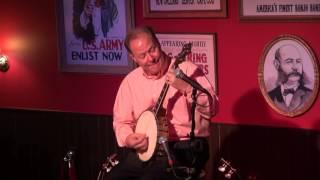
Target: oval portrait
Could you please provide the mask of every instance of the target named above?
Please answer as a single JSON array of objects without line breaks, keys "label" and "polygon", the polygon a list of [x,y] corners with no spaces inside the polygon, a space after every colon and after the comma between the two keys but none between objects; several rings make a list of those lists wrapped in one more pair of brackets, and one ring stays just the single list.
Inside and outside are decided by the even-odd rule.
[{"label": "oval portrait", "polygon": [[287,34],[285,35],[280,35],[267,44],[260,59],[258,76],[260,88],[264,97],[269,105],[276,111],[281,114],[287,116],[292,117],[300,115],[307,111],[311,107],[317,96],[319,83],[318,63],[315,54],[304,40],[296,36]]}]

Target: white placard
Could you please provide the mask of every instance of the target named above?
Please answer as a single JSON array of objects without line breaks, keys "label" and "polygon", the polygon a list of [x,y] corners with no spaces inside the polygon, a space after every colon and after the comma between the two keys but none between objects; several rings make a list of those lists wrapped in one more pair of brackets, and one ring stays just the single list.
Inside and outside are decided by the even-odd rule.
[{"label": "white placard", "polygon": [[192,47],[191,52],[186,58],[190,61],[199,66],[202,70],[214,88],[217,94],[216,73],[216,58],[215,54],[216,50],[215,43],[215,34],[166,34],[158,33],[157,36],[163,49],[168,55],[172,56],[176,56],[181,50],[184,44],[188,43],[192,43]]}]

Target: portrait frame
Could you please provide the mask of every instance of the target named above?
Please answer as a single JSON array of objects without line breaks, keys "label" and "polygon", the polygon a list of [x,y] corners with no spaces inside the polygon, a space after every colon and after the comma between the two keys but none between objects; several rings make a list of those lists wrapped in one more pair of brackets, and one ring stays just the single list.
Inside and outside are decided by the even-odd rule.
[{"label": "portrait frame", "polygon": [[[176,4],[172,3],[161,3],[161,1],[147,0],[143,0],[143,13],[144,17],[149,18],[223,18],[227,17],[227,0],[217,0],[219,1],[209,0],[207,2],[210,4],[202,4],[206,1],[201,1],[202,3],[193,0],[191,1],[186,0],[185,3],[181,1],[176,1]],[[213,3],[216,1],[216,4]]]},{"label": "portrait frame", "polygon": [[251,20],[255,21],[255,20],[278,21],[320,21],[320,11],[314,9],[319,9],[319,2],[316,0],[308,0],[308,3],[304,0],[290,0],[290,3],[286,0],[239,0],[239,12],[240,20]]},{"label": "portrait frame", "polygon": [[[311,108],[316,99],[318,94],[319,84],[319,66],[318,61],[314,52],[310,46],[301,38],[295,35],[287,34],[283,34],[276,37],[270,42],[265,47],[261,56],[258,71],[258,77],[260,89],[265,99],[271,108],[280,114],[285,116],[292,117],[296,116],[301,115]],[[286,51],[286,54],[281,52],[276,55],[283,56],[282,54],[288,55],[292,55],[299,54],[294,57],[299,57],[301,65],[302,72],[299,81],[299,86],[295,88],[295,93],[293,93],[292,99],[289,105],[285,106],[284,101],[288,97],[280,93],[280,88],[283,94],[283,87],[279,86],[280,82],[279,74],[279,68],[277,71],[275,64],[275,57],[276,53],[279,53],[278,48],[287,47],[288,46],[292,47],[290,51]],[[289,56],[284,62],[298,62],[296,61],[290,61],[295,59]],[[276,98],[271,98],[275,93],[277,88],[278,93],[279,92]],[[303,91],[308,88],[311,91]],[[287,76],[285,77],[288,79],[291,77]],[[299,88],[303,86],[304,88]],[[282,104],[280,99],[282,99]],[[281,71],[284,73],[284,70]]]},{"label": "portrait frame", "polygon": [[[115,14],[113,19],[112,26],[108,27],[102,27],[103,22],[101,22],[101,36],[94,35],[94,40],[89,41],[85,36],[81,37],[84,31],[80,27],[81,20],[80,19],[81,14],[84,10],[84,5],[87,0],[57,0],[57,17],[58,25],[59,47],[59,69],[63,72],[76,72],[97,73],[121,75],[124,75],[131,71],[135,66],[134,62],[130,60],[128,53],[125,48],[124,41],[127,32],[134,27],[134,14],[133,10],[134,2],[133,0],[119,0],[113,1],[116,7],[116,10],[112,10]],[[98,6],[96,1],[94,1],[96,6],[100,9],[101,20],[103,14],[101,0]],[[94,30],[98,29],[93,20],[91,20],[93,25]]]},{"label": "portrait frame", "polygon": [[156,35],[159,40],[160,44],[162,48],[168,55],[172,57],[178,54],[181,50],[184,44],[191,42],[192,44],[191,53],[186,56],[186,60],[188,60],[199,66],[202,70],[211,84],[214,88],[215,93],[218,94],[217,78],[216,53],[216,33],[156,33]]}]

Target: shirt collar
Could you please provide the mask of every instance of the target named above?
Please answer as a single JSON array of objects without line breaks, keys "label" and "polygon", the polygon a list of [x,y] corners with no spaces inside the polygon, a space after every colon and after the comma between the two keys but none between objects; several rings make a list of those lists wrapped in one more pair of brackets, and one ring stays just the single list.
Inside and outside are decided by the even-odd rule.
[{"label": "shirt collar", "polygon": [[295,92],[298,88],[298,86],[296,86],[288,87],[283,84],[280,85],[281,89],[281,93],[283,94],[284,90],[287,89],[294,89]]}]

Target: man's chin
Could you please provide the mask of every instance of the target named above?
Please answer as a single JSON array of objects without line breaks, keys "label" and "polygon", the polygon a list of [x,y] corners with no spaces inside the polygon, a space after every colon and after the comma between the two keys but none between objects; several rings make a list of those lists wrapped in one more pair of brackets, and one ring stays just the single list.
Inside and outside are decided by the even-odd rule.
[{"label": "man's chin", "polygon": [[161,68],[160,64],[155,64],[149,67],[149,72],[152,74],[158,74],[160,72]]},{"label": "man's chin", "polygon": [[155,76],[159,76],[160,75],[160,71],[153,71],[152,70],[151,75]]},{"label": "man's chin", "polygon": [[154,68],[149,68],[149,69],[145,71],[147,75],[152,76],[158,76],[160,72],[161,71],[157,68],[153,69]]}]

